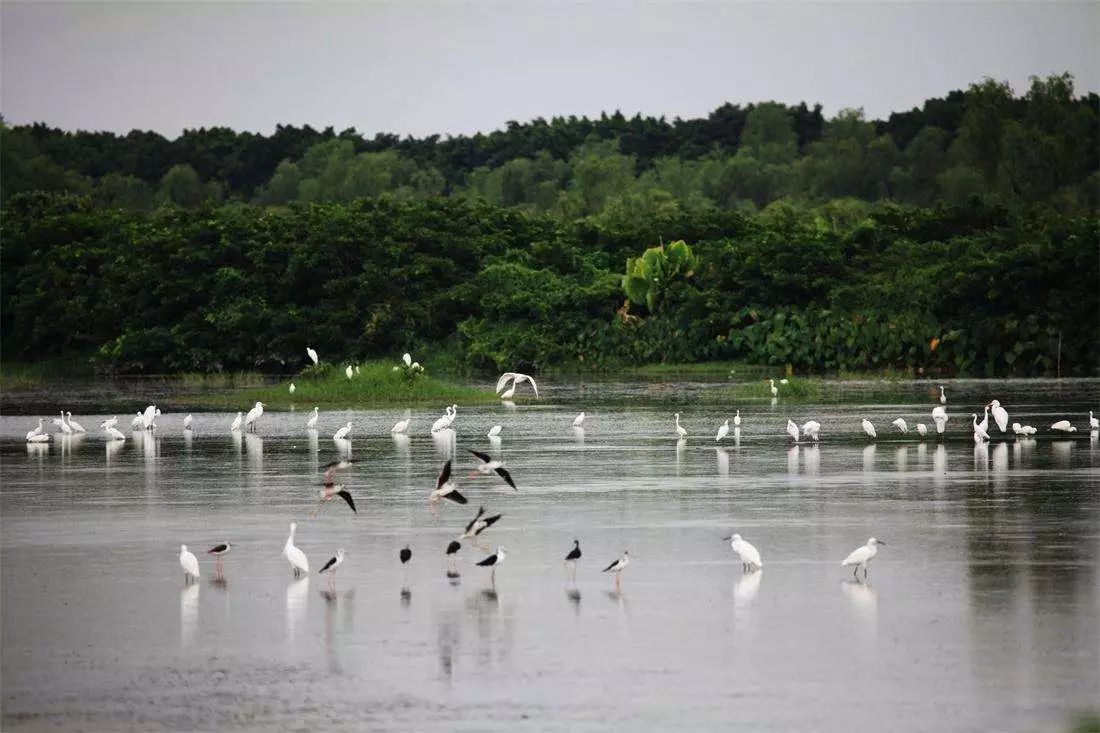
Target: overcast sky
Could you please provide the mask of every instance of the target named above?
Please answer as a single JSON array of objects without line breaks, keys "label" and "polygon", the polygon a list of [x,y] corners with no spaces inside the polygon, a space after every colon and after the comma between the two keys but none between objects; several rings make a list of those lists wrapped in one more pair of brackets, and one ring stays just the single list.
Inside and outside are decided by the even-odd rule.
[{"label": "overcast sky", "polygon": [[821,102],[829,115],[844,107],[862,106],[869,117],[885,116],[991,75],[1024,89],[1028,76],[1072,71],[1079,91],[1100,90],[1100,3],[785,3],[547,2],[323,3],[5,2],[0,5],[0,112],[11,123],[42,121],[68,129],[152,129],[173,137],[184,128],[218,125],[269,133],[279,122],[420,135],[494,130],[508,121],[617,110],[672,118],[701,116],[725,101]]}]

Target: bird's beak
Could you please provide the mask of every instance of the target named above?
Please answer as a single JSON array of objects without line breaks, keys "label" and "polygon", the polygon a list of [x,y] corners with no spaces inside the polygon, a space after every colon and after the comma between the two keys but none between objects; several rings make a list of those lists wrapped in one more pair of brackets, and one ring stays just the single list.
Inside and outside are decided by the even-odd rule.
[{"label": "bird's beak", "polygon": [[876,544],[885,546],[888,543],[884,543],[886,542],[880,540],[876,540]]},{"label": "bird's beak", "polygon": [[730,541],[732,538],[732,536],[729,536],[722,538],[722,541]]}]

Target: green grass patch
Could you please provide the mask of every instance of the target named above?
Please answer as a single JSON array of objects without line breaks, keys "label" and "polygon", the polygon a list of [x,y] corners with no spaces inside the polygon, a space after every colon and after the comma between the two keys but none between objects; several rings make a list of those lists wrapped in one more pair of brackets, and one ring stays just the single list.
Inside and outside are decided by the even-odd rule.
[{"label": "green grass patch", "polygon": [[0,391],[12,391],[38,389],[53,381],[91,375],[93,371],[87,361],[79,358],[64,358],[30,362],[0,362]]},{"label": "green grass patch", "polygon": [[[787,384],[782,384],[776,379],[776,385],[781,399],[798,402],[815,402],[821,400],[823,380],[819,378],[795,377],[790,377]],[[722,395],[728,399],[739,400],[770,400],[772,396],[770,382],[766,379],[757,379],[747,382],[736,382],[722,390]]]},{"label": "green grass patch", "polygon": [[[372,361],[360,365],[360,373],[348,380],[342,367],[326,364],[308,368],[295,377],[257,387],[252,387],[205,396],[190,396],[188,400],[208,407],[235,408],[259,401],[272,410],[286,409],[292,406],[342,408],[422,405],[427,404],[490,404],[500,400],[494,393],[436,378],[424,373],[410,379],[392,369],[394,362]],[[292,380],[297,388],[293,396],[288,391]]]}]

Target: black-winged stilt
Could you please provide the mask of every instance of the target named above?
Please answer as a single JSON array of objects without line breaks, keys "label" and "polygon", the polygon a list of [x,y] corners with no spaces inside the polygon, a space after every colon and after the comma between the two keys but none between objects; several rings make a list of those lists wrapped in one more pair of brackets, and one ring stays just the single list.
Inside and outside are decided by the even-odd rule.
[{"label": "black-winged stilt", "polygon": [[430,495],[429,502],[434,511],[435,504],[441,499],[447,499],[459,504],[466,504],[467,500],[463,495],[458,492],[454,483],[451,479],[451,462],[449,459],[444,465],[440,473],[437,478],[437,484],[436,488]]},{"label": "black-winged stilt", "polygon": [[629,551],[625,551],[620,557],[608,565],[602,572],[610,572],[614,573],[614,581],[616,590],[620,588],[620,575],[630,562]]},{"label": "black-winged stilt", "polygon": [[491,567],[491,584],[495,587],[495,571],[498,566],[503,563],[506,557],[506,552],[504,547],[498,546],[496,553],[478,562],[477,566],[487,567]]},{"label": "black-winged stilt", "polygon": [[476,477],[477,473],[486,474],[493,472],[497,473],[505,482],[515,490],[518,490],[514,481],[504,466],[503,462],[492,458],[487,454],[468,449],[471,454],[478,458],[480,462],[476,467],[476,472],[470,475]]}]

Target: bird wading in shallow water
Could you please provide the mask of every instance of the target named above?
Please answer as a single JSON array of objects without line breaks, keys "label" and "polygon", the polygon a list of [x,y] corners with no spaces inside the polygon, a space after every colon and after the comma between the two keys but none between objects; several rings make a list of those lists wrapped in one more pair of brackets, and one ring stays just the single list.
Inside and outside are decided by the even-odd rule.
[{"label": "bird wading in shallow water", "polygon": [[853,574],[858,580],[858,573],[861,568],[864,572],[864,578],[866,579],[868,572],[868,566],[870,562],[877,554],[879,545],[885,545],[885,542],[878,541],[872,536],[865,545],[858,548],[849,554],[841,563],[842,567],[854,566]]}]

